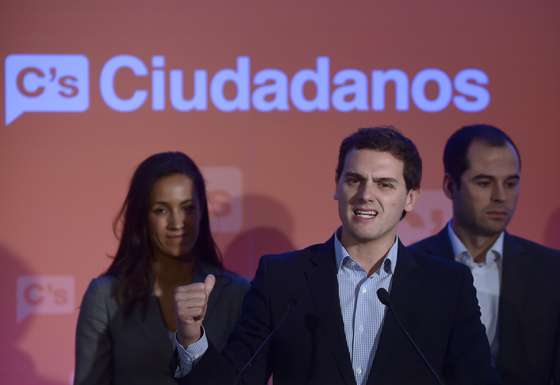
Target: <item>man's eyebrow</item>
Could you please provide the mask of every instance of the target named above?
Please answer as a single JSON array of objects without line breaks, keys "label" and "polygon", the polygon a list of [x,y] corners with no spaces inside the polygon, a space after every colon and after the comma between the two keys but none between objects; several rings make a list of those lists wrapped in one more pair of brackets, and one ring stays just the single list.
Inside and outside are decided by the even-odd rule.
[{"label": "man's eyebrow", "polygon": [[380,177],[378,178],[373,178],[373,181],[377,183],[392,183],[397,184],[400,182],[396,179],[391,177]]},{"label": "man's eyebrow", "polygon": [[[372,178],[373,182],[376,183],[389,183],[398,184],[399,182],[396,178],[390,177],[378,177],[376,178]],[[354,178],[363,181],[368,179],[367,177],[357,172],[349,171],[344,173],[344,178]]]},{"label": "man's eyebrow", "polygon": [[349,171],[348,171],[344,173],[344,178],[349,178],[347,177],[354,178],[361,180],[366,180],[367,178],[363,175],[357,172]]},{"label": "man's eyebrow", "polygon": [[490,175],[484,174],[477,174],[471,178],[472,180],[483,179],[494,179],[494,177]]},{"label": "man's eyebrow", "polygon": [[[470,179],[473,180],[488,179],[492,180],[497,178],[496,177],[491,175],[485,174],[477,174]],[[518,180],[520,179],[520,175],[518,174],[514,174],[506,177],[506,179],[514,179]]]}]

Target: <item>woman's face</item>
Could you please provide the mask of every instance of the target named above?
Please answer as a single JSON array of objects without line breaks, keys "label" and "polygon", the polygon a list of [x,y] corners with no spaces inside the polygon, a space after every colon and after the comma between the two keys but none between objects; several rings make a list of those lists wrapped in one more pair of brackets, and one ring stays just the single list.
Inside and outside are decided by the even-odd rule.
[{"label": "woman's face", "polygon": [[196,197],[194,184],[191,178],[182,174],[173,174],[159,179],[154,185],[150,195],[148,215],[148,227],[149,235],[154,254],[157,259],[164,257],[173,258],[188,258],[198,238],[200,221],[200,203]]}]

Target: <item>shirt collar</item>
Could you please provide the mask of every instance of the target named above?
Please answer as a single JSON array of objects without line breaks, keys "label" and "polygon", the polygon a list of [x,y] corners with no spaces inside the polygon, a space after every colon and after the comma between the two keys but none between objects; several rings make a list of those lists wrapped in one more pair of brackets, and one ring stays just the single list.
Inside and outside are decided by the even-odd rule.
[{"label": "shirt collar", "polygon": [[[452,247],[455,259],[456,260],[461,262],[465,259],[472,261],[473,257],[472,257],[463,243],[459,238],[455,232],[452,226],[452,220],[450,220],[447,225],[447,229],[449,238],[451,242]],[[486,261],[492,261],[499,262],[503,255],[504,233],[503,231],[499,236],[487,252],[486,255]]]},{"label": "shirt collar", "polygon": [[[397,235],[393,244],[389,250],[384,258],[383,264],[383,268],[387,274],[392,274],[396,265],[397,261],[398,248],[399,244],[399,239]],[[334,243],[337,271],[339,271],[343,264],[347,259],[355,262],[343,245],[339,239],[338,235],[339,231],[334,233]]]}]

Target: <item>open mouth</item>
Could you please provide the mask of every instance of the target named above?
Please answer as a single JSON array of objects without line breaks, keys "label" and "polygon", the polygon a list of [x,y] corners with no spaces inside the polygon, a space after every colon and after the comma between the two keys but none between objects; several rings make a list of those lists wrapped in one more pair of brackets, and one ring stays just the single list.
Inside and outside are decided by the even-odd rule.
[{"label": "open mouth", "polygon": [[353,212],[355,216],[366,219],[370,219],[374,218],[378,215],[378,211],[377,210],[369,209],[354,209]]}]

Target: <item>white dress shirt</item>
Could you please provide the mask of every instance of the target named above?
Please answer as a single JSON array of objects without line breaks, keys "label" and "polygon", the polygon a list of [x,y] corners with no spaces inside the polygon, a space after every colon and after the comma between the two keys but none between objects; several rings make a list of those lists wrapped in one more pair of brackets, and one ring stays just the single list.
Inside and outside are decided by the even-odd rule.
[{"label": "white dress shirt", "polygon": [[481,320],[486,329],[486,334],[490,345],[493,362],[495,362],[498,348],[497,330],[502,261],[503,255],[503,251],[504,233],[502,232],[486,254],[484,262],[476,263],[466,248],[453,229],[451,220],[447,227],[449,236],[453,250],[455,260],[469,267],[471,271],[479,305],[481,312]]}]

